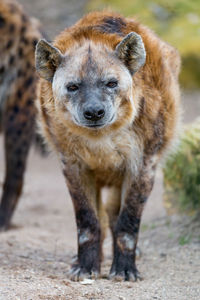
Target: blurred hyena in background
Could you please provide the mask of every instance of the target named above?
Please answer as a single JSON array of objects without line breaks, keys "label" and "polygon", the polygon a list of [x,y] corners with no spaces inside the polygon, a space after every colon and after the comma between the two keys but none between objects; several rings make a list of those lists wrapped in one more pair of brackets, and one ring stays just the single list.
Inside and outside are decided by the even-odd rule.
[{"label": "blurred hyena in background", "polygon": [[25,171],[27,157],[35,129],[35,118],[36,110],[34,104],[36,97],[36,88],[37,76],[35,72],[34,51],[38,40],[41,36],[39,23],[34,19],[29,18],[24,12],[19,4],[12,0],[1,0],[0,5],[0,128],[5,136],[5,155],[6,169],[0,208],[0,229],[6,229],[9,225],[13,213],[18,201],[20,195],[22,191],[24,171]]}]

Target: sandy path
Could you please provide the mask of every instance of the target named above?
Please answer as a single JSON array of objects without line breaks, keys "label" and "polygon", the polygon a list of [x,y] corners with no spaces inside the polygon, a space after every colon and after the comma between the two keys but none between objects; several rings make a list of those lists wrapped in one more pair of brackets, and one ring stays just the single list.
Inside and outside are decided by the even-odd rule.
[{"label": "sandy path", "polygon": [[[126,282],[120,283],[114,283],[105,279],[101,279],[87,286],[72,282],[67,279],[67,272],[70,266],[71,259],[76,252],[76,231],[71,201],[68,194],[56,158],[42,159],[32,151],[29,160],[24,193],[13,220],[14,228],[0,235],[0,300],[14,299],[18,300],[43,299],[133,299],[178,299],[182,300],[199,299],[200,287],[200,243],[198,223],[192,223],[188,217],[166,217],[162,206],[160,190],[160,176],[158,175],[154,191],[145,210],[139,244],[143,254],[138,261],[138,266],[145,278],[143,282],[131,283]],[[102,269],[102,276],[108,275],[111,260],[111,240],[109,235],[104,244],[105,259]],[[186,239],[185,245],[181,245],[182,239]]]},{"label": "sandy path", "polygon": [[[138,261],[138,267],[146,280],[134,283],[125,282],[119,283],[111,282],[104,277],[108,274],[111,263],[111,240],[109,234],[104,245],[105,258],[102,268],[102,278],[87,286],[69,281],[67,277],[71,259],[76,252],[76,231],[72,206],[56,157],[51,156],[43,160],[33,149],[29,158],[25,183],[24,192],[13,220],[14,228],[0,235],[0,300],[24,300],[51,299],[55,300],[70,299],[76,300],[83,299],[117,299],[121,300],[125,299],[148,300],[156,299],[167,300],[200,300],[200,246],[199,223],[186,216],[167,216],[162,203],[162,173],[158,172],[155,186],[144,212],[140,236],[139,245],[142,251],[142,256]],[[36,1],[33,10],[30,1],[20,0],[25,3],[33,15],[38,15],[43,21],[46,27],[52,26],[54,33],[58,32],[65,21],[65,17],[71,14],[70,19],[66,18],[70,23],[80,16],[85,2],[74,4],[75,1],[68,1],[60,0],[56,2],[50,0]],[[184,94],[184,105],[186,112],[185,120],[189,122],[200,112],[200,93]],[[0,144],[0,183],[3,179],[3,148],[1,139]],[[51,13],[51,19],[46,17]],[[49,10],[44,9],[48,4]]]}]

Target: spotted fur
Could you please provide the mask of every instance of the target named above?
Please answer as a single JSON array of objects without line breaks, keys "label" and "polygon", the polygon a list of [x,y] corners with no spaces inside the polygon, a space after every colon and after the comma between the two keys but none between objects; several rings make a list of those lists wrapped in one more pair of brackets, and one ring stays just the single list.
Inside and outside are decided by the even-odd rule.
[{"label": "spotted fur", "polygon": [[[42,78],[46,78],[40,80],[39,89],[39,103],[40,123],[45,137],[60,156],[62,161],[64,174],[74,206],[79,237],[78,250],[78,260],[72,267],[71,278],[77,280],[100,273],[101,249],[101,244],[104,234],[104,229],[100,217],[106,218],[101,209],[101,189],[105,186],[109,188],[108,199],[106,207],[113,236],[113,261],[109,277],[118,280],[136,280],[140,278],[135,262],[135,253],[142,212],[153,186],[156,167],[177,136],[179,127],[180,113],[178,76],[180,64],[178,52],[174,48],[162,41],[149,29],[135,21],[110,12],[94,12],[84,17],[80,21],[57,36],[52,46],[43,41],[38,44],[36,54],[37,69]],[[90,80],[95,90],[95,79],[106,75],[112,73],[119,81],[119,88],[114,95],[113,102],[117,113],[113,122],[107,123],[101,128],[91,129],[76,123],[72,117],[77,96],[71,101],[65,85],[69,77],[73,80],[79,76],[88,87]],[[98,98],[91,88],[87,96],[81,96],[80,101],[89,101],[90,97]],[[144,48],[146,53],[146,64],[142,67],[144,60]]]},{"label": "spotted fur", "polygon": [[0,127],[4,133],[5,139],[6,172],[0,206],[0,229],[6,229],[9,225],[12,216],[22,190],[23,182],[23,178],[27,157],[34,131],[36,110],[34,104],[36,97],[36,88],[37,76],[35,71],[34,52],[37,42],[41,37],[39,29],[39,23],[35,20],[29,18],[18,3],[13,0],[1,0],[0,5],[0,117]]}]

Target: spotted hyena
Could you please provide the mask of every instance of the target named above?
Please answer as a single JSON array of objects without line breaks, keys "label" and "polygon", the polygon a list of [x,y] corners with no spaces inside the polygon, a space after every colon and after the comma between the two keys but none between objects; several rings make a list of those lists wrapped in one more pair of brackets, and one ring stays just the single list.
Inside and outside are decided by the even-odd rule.
[{"label": "spotted hyena", "polygon": [[34,131],[36,110],[34,104],[36,97],[36,86],[37,76],[35,70],[34,54],[36,42],[41,38],[37,21],[29,18],[24,12],[22,8],[15,1],[5,0],[1,0],[0,3],[0,123],[0,129],[4,132],[5,138],[5,149],[6,171],[3,188],[3,192],[0,205],[0,229],[4,229],[8,227],[12,215],[22,190],[23,180],[23,176],[25,169],[26,160]]},{"label": "spotted hyena", "polygon": [[109,222],[113,237],[113,260],[110,272],[110,277],[118,280],[137,280],[140,276],[135,263],[135,253],[143,208],[153,186],[156,167],[177,135],[179,118],[179,96],[178,77],[180,61],[178,53],[174,48],[162,41],[149,29],[132,19],[127,19],[109,12],[94,12],[81,19],[78,23],[62,32],[52,44],[40,39],[36,49],[36,68],[41,78],[39,86],[39,103],[40,120],[43,131],[45,137],[58,154],[62,162],[64,174],[74,207],[76,219],[78,236],[78,255],[77,260],[72,267],[70,274],[72,280],[79,280],[85,277],[96,277],[100,274],[101,252],[101,246],[104,234],[101,218],[104,214],[101,199],[101,191],[103,187],[108,187],[108,197],[105,209],[109,218]]}]

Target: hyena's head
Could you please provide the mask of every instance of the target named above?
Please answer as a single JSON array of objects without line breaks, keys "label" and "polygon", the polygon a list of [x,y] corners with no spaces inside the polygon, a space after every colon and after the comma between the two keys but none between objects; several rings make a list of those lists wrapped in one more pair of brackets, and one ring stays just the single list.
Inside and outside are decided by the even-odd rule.
[{"label": "hyena's head", "polygon": [[133,85],[132,76],[140,67],[144,65],[146,56],[144,46],[141,38],[138,34],[131,32],[122,41],[118,43],[115,49],[110,49],[106,44],[86,40],[82,43],[77,43],[67,49],[66,53],[61,53],[59,49],[53,46],[44,40],[42,40],[38,43],[36,51],[36,67],[41,77],[51,82],[54,101],[60,112],[67,121],[90,130],[98,130],[116,123],[120,123],[122,119],[134,118],[134,103],[132,87]]}]

